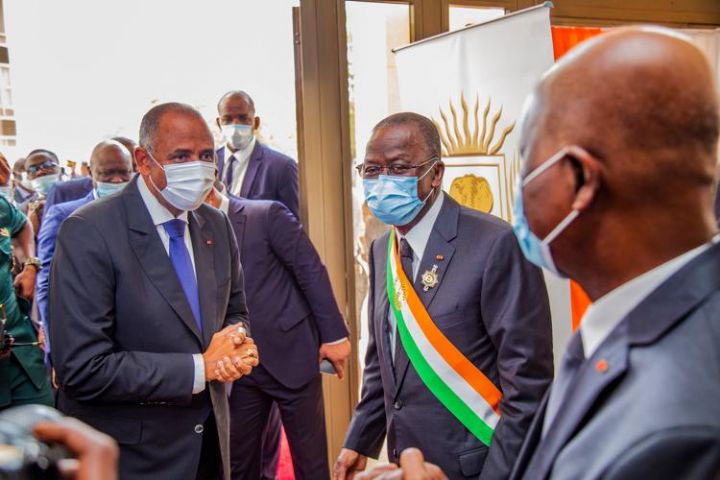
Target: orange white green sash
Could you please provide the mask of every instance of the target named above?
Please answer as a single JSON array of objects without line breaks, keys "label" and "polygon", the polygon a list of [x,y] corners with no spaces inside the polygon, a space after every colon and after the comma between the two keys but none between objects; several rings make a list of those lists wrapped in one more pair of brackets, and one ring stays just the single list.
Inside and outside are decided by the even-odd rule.
[{"label": "orange white green sash", "polygon": [[503,394],[499,390],[441,331],[432,320],[402,268],[393,228],[389,238],[387,264],[387,292],[391,308],[397,321],[397,330],[408,357],[424,384],[457,419],[484,444],[489,446],[496,425],[500,418],[498,406]]}]

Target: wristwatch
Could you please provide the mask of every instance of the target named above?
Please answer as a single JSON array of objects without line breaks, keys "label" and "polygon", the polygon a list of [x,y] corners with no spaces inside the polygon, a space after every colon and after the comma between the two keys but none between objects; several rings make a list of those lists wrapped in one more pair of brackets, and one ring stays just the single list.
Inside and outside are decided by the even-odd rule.
[{"label": "wristwatch", "polygon": [[37,270],[35,271],[39,271],[42,269],[42,265],[40,259],[36,257],[30,257],[26,260],[25,265],[25,267],[29,266],[33,267]]}]

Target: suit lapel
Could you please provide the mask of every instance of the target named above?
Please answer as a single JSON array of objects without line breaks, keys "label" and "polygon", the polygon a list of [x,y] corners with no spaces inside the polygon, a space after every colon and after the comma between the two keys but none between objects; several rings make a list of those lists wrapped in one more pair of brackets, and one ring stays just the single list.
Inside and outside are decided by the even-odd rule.
[{"label": "suit lapel", "polygon": [[264,154],[264,149],[258,140],[253,150],[246,174],[243,180],[240,192],[240,197],[248,198],[251,191],[251,188],[257,173]]},{"label": "suit lapel", "polygon": [[129,229],[128,236],[130,245],[138,259],[140,266],[158,291],[202,345],[202,336],[196,324],[192,311],[172,265],[147,209],[138,190],[137,181],[144,181],[137,176],[133,181],[122,193]]},{"label": "suit lapel", "polygon": [[202,216],[195,211],[188,214],[189,229],[192,243],[202,319],[204,346],[208,345],[212,336],[219,328],[217,324],[216,298],[217,292],[217,282],[215,272],[215,244],[212,232],[208,229]]},{"label": "suit lapel", "polygon": [[386,234],[377,241],[382,242],[379,246],[380,254],[375,257],[381,259],[378,263],[378,269],[375,273],[379,279],[376,285],[376,304],[374,315],[378,323],[376,331],[381,338],[376,339],[379,348],[383,350],[383,357],[387,360],[381,365],[386,371],[387,378],[391,378],[394,386],[396,384],[395,373],[393,366],[392,354],[389,336],[389,325],[388,321],[390,313],[390,306],[387,291],[386,271],[387,267],[387,251],[388,237]]},{"label": "suit lapel", "polygon": [[[622,324],[613,333],[606,343],[596,351],[593,357],[585,361],[572,384],[558,410],[563,413],[557,415],[551,427],[542,440],[529,465],[527,471],[533,473],[534,478],[545,478],[549,475],[555,460],[562,449],[572,438],[581,427],[598,400],[607,392],[612,389],[627,370],[629,346],[627,340],[626,328],[627,324]],[[599,360],[603,360],[607,368],[596,369],[595,365]],[[542,432],[542,423],[538,427]]]},{"label": "suit lapel", "polygon": [[548,388],[545,393],[533,418],[526,434],[516,461],[511,474],[509,480],[518,480],[523,477],[542,437],[542,430],[549,398],[550,388]]},{"label": "suit lapel", "polygon": [[217,165],[218,173],[222,182],[224,182],[223,172],[224,166],[224,154],[225,150],[224,146],[222,147],[216,151]]},{"label": "suit lapel", "polygon": [[[428,311],[440,287],[456,249],[451,243],[456,237],[460,210],[458,204],[446,194],[441,209],[431,231],[416,278],[413,285],[416,292]],[[401,343],[400,336],[396,334],[396,342],[395,369],[398,387],[396,391],[396,397],[400,391],[409,366],[409,359],[406,352]],[[425,290],[422,278],[425,272],[432,272],[434,268],[439,284]],[[442,262],[437,258],[442,257]]]}]

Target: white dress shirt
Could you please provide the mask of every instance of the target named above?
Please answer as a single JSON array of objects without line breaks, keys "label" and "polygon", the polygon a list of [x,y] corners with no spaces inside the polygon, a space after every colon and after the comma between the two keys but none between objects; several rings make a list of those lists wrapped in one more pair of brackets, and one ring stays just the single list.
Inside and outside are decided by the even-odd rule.
[{"label": "white dress shirt", "polygon": [[[140,176],[137,183],[139,192],[155,226],[166,252],[169,257],[169,246],[170,238],[162,224],[175,218],[176,217],[160,203],[150,190],[147,185],[144,178]],[[194,370],[193,395],[202,392],[205,388],[205,368],[202,354],[193,354]],[[184,242],[190,256],[193,269],[196,273],[194,253],[188,226],[188,212],[182,212],[177,218],[184,221],[187,224],[184,232]]]},{"label": "white dress shirt", "polygon": [[[228,170],[232,162],[233,174],[233,178],[232,185],[229,186],[229,191],[232,195],[239,196],[245,176],[247,171],[251,156],[256,144],[256,139],[254,135],[249,144],[245,149],[232,152],[226,145],[224,148],[224,158],[225,158],[221,181],[225,182]],[[237,161],[230,162],[233,155]]]},{"label": "white dress shirt", "polygon": [[[396,228],[395,232],[397,237],[398,246],[401,239],[405,238],[413,252],[412,269],[412,279],[410,279],[413,283],[417,276],[421,261],[423,257],[430,235],[438,217],[444,201],[445,192],[441,191],[437,199],[421,220],[405,235],[401,234]],[[391,307],[388,311],[388,321],[390,328],[390,345],[392,358],[394,361],[397,330],[396,320]]]},{"label": "white dress shirt", "polygon": [[697,247],[627,282],[608,293],[591,304],[583,316],[580,325],[580,330],[585,358],[590,358],[600,345],[626,316],[665,281],[696,257],[700,255],[718,241],[720,237],[715,237],[712,242]]}]

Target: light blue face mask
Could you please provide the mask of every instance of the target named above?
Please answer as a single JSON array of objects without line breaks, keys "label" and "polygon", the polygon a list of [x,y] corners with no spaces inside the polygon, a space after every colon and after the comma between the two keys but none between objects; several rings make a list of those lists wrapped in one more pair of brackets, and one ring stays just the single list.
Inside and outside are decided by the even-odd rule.
[{"label": "light blue face mask", "polygon": [[114,183],[106,182],[96,182],[96,186],[95,188],[98,198],[102,198],[108,196],[117,192],[123,189],[129,182]]},{"label": "light blue face mask", "polygon": [[581,213],[577,210],[573,210],[541,241],[531,230],[524,212],[523,197],[523,188],[566,156],[568,150],[564,148],[534,170],[525,178],[518,182],[515,193],[515,200],[513,210],[513,229],[523,253],[527,260],[538,266],[546,269],[560,277],[565,278],[564,274],[558,270],[552,256],[549,244],[560,235],[577,217]]},{"label": "light blue face mask", "polygon": [[408,224],[416,217],[432,194],[434,189],[422,200],[418,196],[418,182],[431,171],[437,161],[434,161],[425,173],[419,177],[381,175],[376,179],[363,179],[364,192],[368,207],[374,216],[387,225],[401,226]]},{"label": "light blue face mask", "polygon": [[0,195],[4,196],[6,199],[12,202],[14,197],[13,187],[8,185],[6,186],[0,186]]},{"label": "light blue face mask", "polygon": [[46,195],[54,185],[56,183],[60,180],[60,174],[51,174],[43,176],[34,178],[31,182],[33,189],[39,192]]}]

